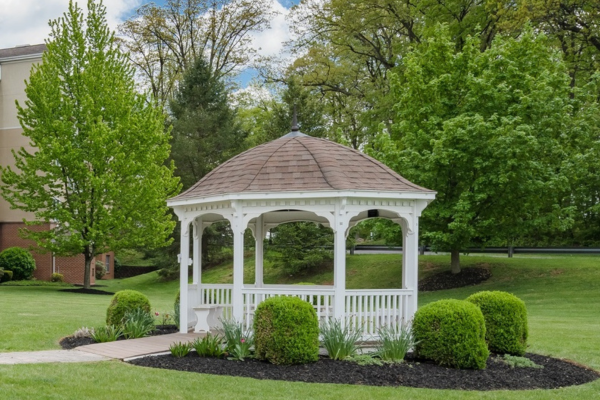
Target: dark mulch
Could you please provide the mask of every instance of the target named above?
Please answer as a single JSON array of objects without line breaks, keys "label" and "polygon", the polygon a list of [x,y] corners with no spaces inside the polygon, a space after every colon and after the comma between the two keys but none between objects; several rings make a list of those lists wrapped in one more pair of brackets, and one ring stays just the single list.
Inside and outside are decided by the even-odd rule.
[{"label": "dark mulch", "polygon": [[399,364],[361,366],[355,363],[343,361],[334,361],[328,358],[322,358],[315,363],[291,366],[281,366],[251,359],[243,362],[223,359],[197,357],[194,352],[186,357],[178,359],[170,355],[151,356],[128,361],[132,364],[140,366],[210,374],[277,380],[317,383],[330,383],[378,386],[404,386],[422,388],[472,390],[502,390],[549,389],[582,384],[593,381],[599,377],[598,373],[562,360],[531,354],[525,355],[539,365],[543,365],[544,369],[524,368],[512,369],[496,357],[489,357],[486,370],[463,370],[441,367],[429,362],[420,362],[412,360]]},{"label": "dark mulch", "polygon": [[482,267],[472,267],[463,269],[458,274],[454,274],[450,271],[446,271],[435,274],[425,278],[419,282],[419,291],[431,291],[444,290],[480,284],[490,278],[492,274],[488,268]]},{"label": "dark mulch", "polygon": [[[86,345],[93,344],[96,342],[91,338],[86,337],[76,338],[72,336],[68,336],[61,339],[59,342],[62,348],[67,350]],[[155,330],[151,332],[148,336],[155,336],[176,333],[179,331],[176,325],[156,325]],[[126,340],[122,337],[117,340]]]},{"label": "dark mulch", "polygon": [[65,292],[84,294],[107,295],[114,295],[114,293],[96,289],[90,288],[89,289],[83,288],[79,288],[75,289],[62,289],[58,291]]}]

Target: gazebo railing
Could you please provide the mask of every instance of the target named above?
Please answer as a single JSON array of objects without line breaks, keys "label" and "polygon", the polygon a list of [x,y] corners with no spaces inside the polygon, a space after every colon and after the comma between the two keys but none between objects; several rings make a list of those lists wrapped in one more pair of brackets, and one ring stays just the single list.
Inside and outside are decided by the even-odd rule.
[{"label": "gazebo railing", "polygon": [[407,289],[372,289],[368,290],[346,290],[345,295],[345,308],[346,322],[355,329],[361,330],[363,340],[367,340],[371,338],[376,338],[379,328],[386,326],[398,327],[407,322],[409,311],[409,305],[413,294],[413,290]]},{"label": "gazebo railing", "polygon": [[[376,339],[378,329],[384,326],[390,326],[397,327],[404,323],[408,322],[410,306],[415,291],[409,289],[361,289],[359,290],[345,290],[345,313],[346,323],[362,332],[362,340]],[[246,328],[252,326],[254,313],[259,303],[271,297],[278,296],[295,296],[312,304],[321,322],[333,317],[334,288],[330,286],[268,285],[257,287],[247,285],[242,290],[244,305],[243,323]],[[199,291],[196,285],[188,285],[189,290],[190,320],[195,320],[195,316],[191,308],[198,304],[211,304],[223,306],[223,318],[230,318],[232,314],[232,296],[233,284],[201,284]]]}]

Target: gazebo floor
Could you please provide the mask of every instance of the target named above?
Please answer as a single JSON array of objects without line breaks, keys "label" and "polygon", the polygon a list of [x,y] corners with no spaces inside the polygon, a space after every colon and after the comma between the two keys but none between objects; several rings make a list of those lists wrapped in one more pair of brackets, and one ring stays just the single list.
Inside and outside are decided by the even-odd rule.
[{"label": "gazebo floor", "polygon": [[185,334],[179,333],[160,335],[136,339],[122,340],[112,342],[98,343],[77,347],[75,350],[121,360],[159,353],[168,352],[171,344],[177,342],[192,342],[198,337],[204,337],[205,333],[189,333]]}]

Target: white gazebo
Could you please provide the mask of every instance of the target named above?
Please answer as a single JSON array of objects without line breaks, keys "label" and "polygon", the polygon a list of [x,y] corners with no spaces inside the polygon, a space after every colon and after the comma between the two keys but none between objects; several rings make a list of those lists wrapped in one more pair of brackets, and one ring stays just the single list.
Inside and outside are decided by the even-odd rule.
[{"label": "white gazebo", "polygon": [[[435,192],[418,186],[405,179],[380,162],[348,147],[329,141],[304,135],[293,127],[292,132],[278,139],[251,149],[222,164],[186,191],[168,201],[181,222],[180,327],[183,334],[197,322],[194,307],[215,305],[227,317],[231,317],[251,327],[255,307],[266,298],[283,295],[299,297],[312,303],[320,320],[330,317],[339,318],[362,329],[364,338],[373,337],[381,325],[395,325],[411,320],[417,308],[418,274],[418,221],[422,211],[435,197]],[[268,285],[263,283],[263,241],[268,230],[280,224],[295,221],[311,221],[331,227],[334,233],[334,282],[332,286]],[[402,266],[397,271],[402,274],[402,288],[390,289],[346,290],[346,238],[350,228],[370,216],[387,218],[402,226],[403,244]],[[202,235],[205,228],[214,222],[229,220],[233,234],[233,284],[201,284]],[[256,242],[254,284],[244,285],[244,230],[251,229]],[[189,284],[188,269],[189,259],[193,258],[193,279]],[[192,254],[190,254],[190,234],[193,238]]]}]

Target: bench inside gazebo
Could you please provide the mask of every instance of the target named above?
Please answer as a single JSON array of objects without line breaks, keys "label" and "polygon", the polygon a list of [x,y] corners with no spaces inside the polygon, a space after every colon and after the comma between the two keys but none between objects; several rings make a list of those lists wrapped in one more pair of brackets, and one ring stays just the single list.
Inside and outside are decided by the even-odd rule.
[{"label": "bench inside gazebo", "polygon": [[[180,327],[182,333],[195,326],[203,331],[218,326],[218,318],[233,318],[248,327],[252,326],[254,311],[259,303],[272,296],[297,296],[313,304],[320,320],[335,318],[362,330],[364,339],[374,338],[381,325],[398,325],[411,320],[417,308],[418,272],[418,221],[422,211],[435,197],[435,192],[418,186],[405,179],[380,162],[357,151],[336,143],[302,134],[294,126],[288,135],[251,149],[222,164],[186,191],[168,201],[181,222]],[[334,281],[332,286],[313,285],[268,285],[263,282],[263,242],[267,231],[280,224],[296,221],[310,221],[331,227],[334,233]],[[349,229],[361,221],[373,217],[387,218],[402,226],[403,244],[402,264],[398,266],[398,273],[402,275],[402,287],[391,289],[346,290],[346,239]],[[229,221],[233,234],[233,284],[201,284],[202,235],[205,228],[216,221]],[[255,271],[254,284],[244,284],[244,232],[249,227],[255,240]],[[189,283],[188,270],[190,257],[193,261],[192,283]]]}]

